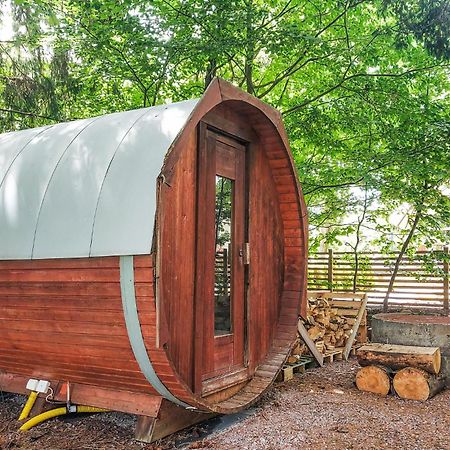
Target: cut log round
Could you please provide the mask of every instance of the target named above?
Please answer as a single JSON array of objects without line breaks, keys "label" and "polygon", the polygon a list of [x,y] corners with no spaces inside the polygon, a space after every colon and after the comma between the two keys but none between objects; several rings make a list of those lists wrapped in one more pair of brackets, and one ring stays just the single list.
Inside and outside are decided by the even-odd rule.
[{"label": "cut log round", "polygon": [[430,398],[444,388],[444,380],[423,370],[412,367],[408,367],[399,371],[395,376],[393,382],[393,386],[395,391],[401,398],[405,399],[425,401]]},{"label": "cut log round", "polygon": [[357,350],[357,355],[358,361],[361,366],[380,364],[391,368],[395,370],[402,369],[406,367],[415,367],[431,373],[438,374],[441,366],[441,355],[438,347],[424,347],[396,345],[376,343],[372,343],[364,346]]},{"label": "cut log round", "polygon": [[386,368],[379,366],[365,366],[358,370],[356,377],[356,385],[359,390],[373,393],[384,396],[387,396],[390,390],[391,385],[388,371]]}]

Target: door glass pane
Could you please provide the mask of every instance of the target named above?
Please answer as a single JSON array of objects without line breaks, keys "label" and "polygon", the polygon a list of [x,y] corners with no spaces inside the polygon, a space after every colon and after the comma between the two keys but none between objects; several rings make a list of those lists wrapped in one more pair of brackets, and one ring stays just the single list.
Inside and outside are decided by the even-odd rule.
[{"label": "door glass pane", "polygon": [[232,262],[232,247],[231,243],[232,235],[232,215],[233,181],[227,178],[220,176],[216,176],[215,226],[215,313],[214,317],[215,331],[216,336],[231,333],[232,329],[231,322],[231,284]]}]

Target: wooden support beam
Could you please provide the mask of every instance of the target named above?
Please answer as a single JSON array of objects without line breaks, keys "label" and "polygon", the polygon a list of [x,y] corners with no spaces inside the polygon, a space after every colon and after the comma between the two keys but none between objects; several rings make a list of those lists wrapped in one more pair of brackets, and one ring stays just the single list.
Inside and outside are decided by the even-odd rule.
[{"label": "wooden support beam", "polygon": [[174,404],[164,399],[157,418],[143,416],[139,416],[136,427],[135,434],[135,439],[147,443],[151,443],[183,429],[214,417],[217,414],[204,413],[185,409]]},{"label": "wooden support beam", "polygon": [[301,321],[300,319],[298,322],[298,331],[302,339],[318,363],[321,367],[324,365],[323,356],[319,351],[314,343],[310,337],[307,330]]},{"label": "wooden support beam", "polygon": [[333,249],[329,249],[328,252],[328,289],[331,291],[333,291],[334,278],[333,269],[333,259],[334,261],[333,253]]},{"label": "wooden support beam", "polygon": [[358,299],[363,299],[368,294],[364,293],[342,292],[319,291],[308,291],[308,297],[318,298],[331,299],[353,299],[351,298]]},{"label": "wooden support beam", "polygon": [[[448,316],[450,311],[449,310],[449,264],[448,259],[444,261],[443,269],[444,273],[443,286],[443,310],[444,314]],[[449,257],[449,248],[447,245],[444,249],[445,256]]]},{"label": "wooden support beam", "polygon": [[364,313],[366,309],[368,297],[366,293],[362,300],[361,305],[354,323],[352,329],[351,333],[346,343],[344,351],[344,359],[347,360],[358,332]]}]

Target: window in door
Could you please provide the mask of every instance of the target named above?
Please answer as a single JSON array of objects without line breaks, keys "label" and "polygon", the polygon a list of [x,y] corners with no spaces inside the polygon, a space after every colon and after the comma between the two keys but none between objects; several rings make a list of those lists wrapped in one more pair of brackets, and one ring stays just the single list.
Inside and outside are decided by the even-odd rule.
[{"label": "window in door", "polygon": [[215,296],[214,313],[214,335],[219,336],[232,333],[232,291],[231,287],[232,271],[232,256],[233,187],[233,181],[223,176],[216,175],[215,219],[215,281],[214,292]]}]

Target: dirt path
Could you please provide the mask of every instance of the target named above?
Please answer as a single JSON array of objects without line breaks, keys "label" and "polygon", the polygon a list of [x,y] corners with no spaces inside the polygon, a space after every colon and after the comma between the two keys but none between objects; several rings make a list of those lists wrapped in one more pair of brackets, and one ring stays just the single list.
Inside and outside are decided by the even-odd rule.
[{"label": "dirt path", "polygon": [[[60,450],[73,449],[112,449],[117,450],[187,448],[232,449],[340,449],[418,449],[450,449],[450,390],[440,394],[426,403],[399,400],[393,397],[382,398],[360,392],[352,385],[357,364],[340,362],[321,369],[314,369],[287,383],[274,387],[247,417],[221,430],[213,429],[213,425],[197,427],[152,446],[138,443],[132,439],[134,423],[134,417],[123,414],[111,413],[67,420],[53,420],[25,434],[17,432],[17,418],[24,397],[13,396],[0,400],[0,449],[56,449]],[[187,443],[186,439],[194,439],[194,443]]]}]

